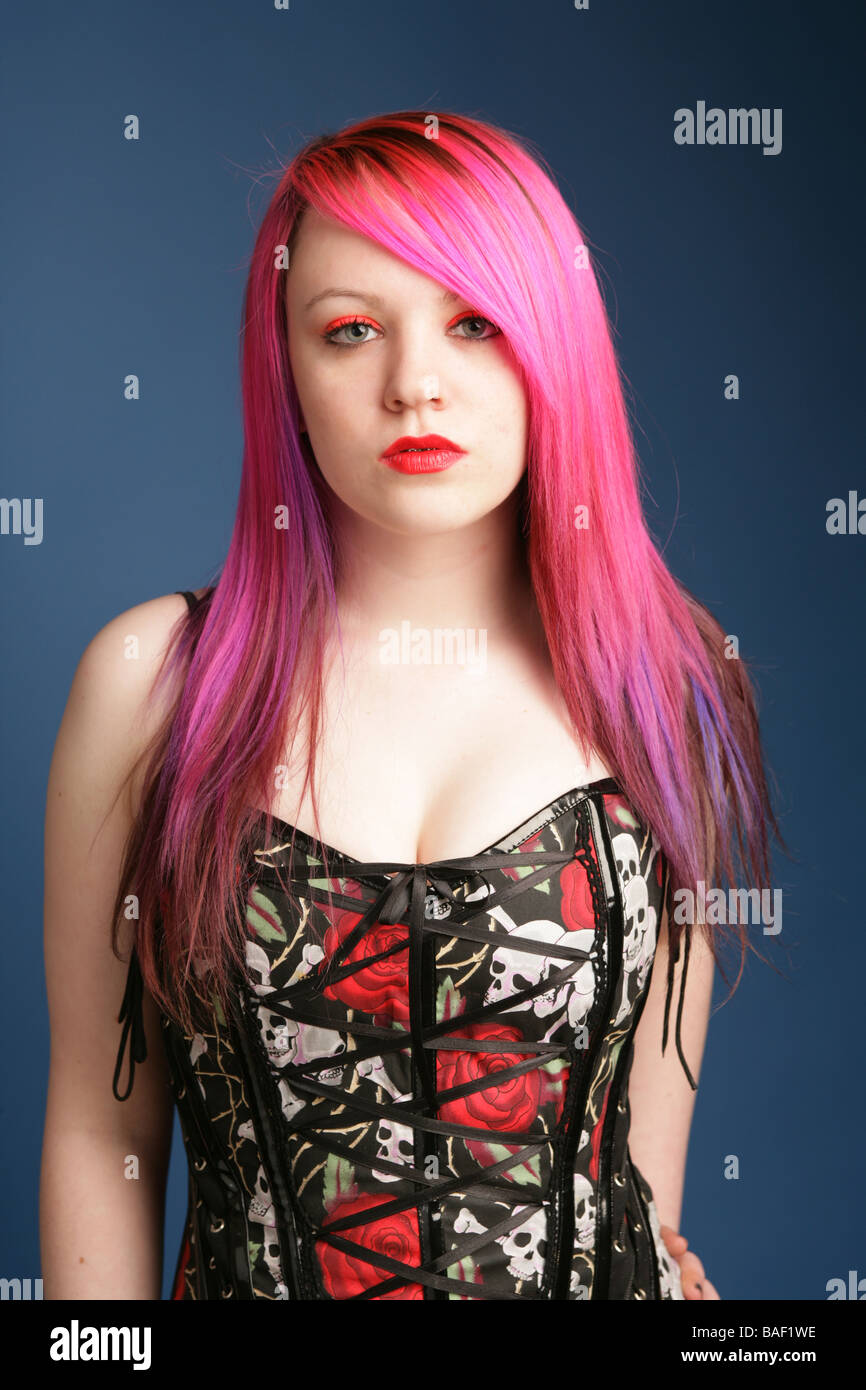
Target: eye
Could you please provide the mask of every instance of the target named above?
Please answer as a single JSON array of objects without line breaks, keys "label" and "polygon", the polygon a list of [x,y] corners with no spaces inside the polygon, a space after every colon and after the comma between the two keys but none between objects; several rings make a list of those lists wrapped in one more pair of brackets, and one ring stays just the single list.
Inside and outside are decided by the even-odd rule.
[{"label": "eye", "polygon": [[500,334],[500,330],[488,319],[482,316],[470,312],[451,326],[456,328],[461,327],[465,324],[474,324],[486,325],[493,331],[483,338],[476,334],[469,335],[471,340],[476,338],[481,341],[486,340],[487,337],[495,336]]},{"label": "eye", "polygon": [[361,345],[370,340],[366,337],[356,337],[350,341],[338,339],[336,335],[347,329],[362,328],[374,328],[378,327],[371,320],[354,317],[348,317],[340,320],[332,327],[324,331],[322,336],[327,343],[337,347],[350,347]]},{"label": "eye", "polygon": [[[356,347],[372,340],[369,336],[358,336],[350,330],[362,330],[368,328],[380,331],[375,323],[369,319],[356,317],[347,317],[338,321],[322,333],[323,340],[334,347]],[[450,329],[461,328],[466,325],[487,327],[491,332],[458,334],[471,341],[485,341],[489,338],[500,334],[500,330],[489,319],[470,312],[450,325]],[[349,333],[348,337],[339,338],[338,334]]]}]

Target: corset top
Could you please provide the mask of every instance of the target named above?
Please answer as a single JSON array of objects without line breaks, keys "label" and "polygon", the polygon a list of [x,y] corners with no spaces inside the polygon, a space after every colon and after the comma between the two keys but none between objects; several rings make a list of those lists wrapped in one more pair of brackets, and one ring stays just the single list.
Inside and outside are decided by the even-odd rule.
[{"label": "corset top", "polygon": [[[221,1266],[221,1287],[274,1298],[562,1298],[607,1296],[614,1275],[609,1237],[625,1222],[628,1200],[646,1215],[651,1196],[626,1156],[626,1089],[634,1033],[650,980],[667,880],[667,864],[653,833],[639,822],[614,779],[605,778],[559,797],[495,844],[473,856],[418,864],[358,860],[295,830],[275,817],[254,856],[256,868],[247,901],[246,973],[236,983],[233,1015],[191,1036],[163,1016],[163,1028],[192,1172],[213,1171],[203,1187],[209,1209],[235,1212],[234,1243],[209,1258]],[[125,1042],[131,1038],[129,1094],[135,1063],[146,1055],[141,1015],[141,979],[133,952],[121,1016],[124,1028],[115,1076],[116,1096]]]}]

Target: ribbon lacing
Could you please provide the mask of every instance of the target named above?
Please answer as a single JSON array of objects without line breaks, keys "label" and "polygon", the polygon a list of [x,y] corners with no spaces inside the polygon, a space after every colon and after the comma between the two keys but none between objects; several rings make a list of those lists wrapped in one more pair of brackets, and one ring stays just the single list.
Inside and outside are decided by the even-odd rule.
[{"label": "ribbon lacing", "polygon": [[[541,1152],[544,1145],[558,1146],[566,1135],[532,1131],[518,1132],[449,1123],[434,1118],[438,1105],[497,1086],[569,1052],[569,1044],[455,1037],[447,1035],[476,1021],[488,1019],[561,985],[593,954],[588,951],[518,936],[472,924],[472,919],[503,903],[575,858],[573,851],[486,851],[479,855],[424,864],[364,863],[329,851],[336,870],[326,877],[321,865],[292,865],[287,876],[294,881],[348,877],[354,881],[386,874],[394,875],[368,904],[362,916],[330,958],[327,970],[262,996],[247,988],[247,1003],[254,1011],[261,1005],[289,1019],[352,1034],[361,1041],[355,1051],[339,1053],[339,1066],[349,1066],[409,1046],[422,1095],[381,1105],[311,1079],[310,1074],[335,1067],[335,1056],[282,1067],[268,1057],[269,1070],[276,1079],[286,1080],[293,1091],[332,1102],[329,1108],[320,1104],[284,1122],[292,1133],[346,1127],[348,1112],[404,1124],[426,1133],[523,1145],[517,1153],[470,1176],[433,1178],[421,1169],[382,1158],[367,1158],[337,1141],[317,1136],[322,1147],[370,1170],[387,1172],[419,1184],[421,1190],[313,1228],[317,1238],[391,1276],[346,1300],[376,1299],[408,1283],[484,1298],[540,1298],[539,1292],[507,1293],[438,1273],[530,1219],[531,1210],[550,1204],[550,1186],[496,1180]],[[492,1003],[435,1024],[422,1023],[422,943],[427,932],[570,962],[534,985]],[[419,1266],[406,1264],[337,1234],[415,1208],[482,1184],[495,1197],[522,1208],[482,1233],[473,1233],[457,1246]],[[304,1002],[329,986],[406,949],[406,938],[357,962],[345,963],[358,941],[378,923],[402,923],[408,912],[409,1031],[335,1019],[311,1012]],[[444,1050],[537,1054],[474,1081],[436,1091],[435,1053]],[[488,894],[471,906],[456,898],[448,879],[485,873],[492,869],[541,864],[537,871]],[[424,918],[428,883],[458,910],[458,918]],[[333,905],[348,910],[358,909],[358,898],[331,893]],[[311,896],[324,901],[325,890],[310,888]]]}]

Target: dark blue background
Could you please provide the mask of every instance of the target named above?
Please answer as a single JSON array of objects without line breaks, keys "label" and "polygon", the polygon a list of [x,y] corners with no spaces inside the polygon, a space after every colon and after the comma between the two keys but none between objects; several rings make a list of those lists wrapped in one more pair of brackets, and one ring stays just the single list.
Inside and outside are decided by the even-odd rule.
[{"label": "dark blue background", "polygon": [[[751,958],[740,991],[711,1021],[688,1162],[682,1228],[723,1298],[823,1300],[828,1278],[866,1271],[862,1169],[863,576],[866,536],[828,536],[826,500],[866,486],[862,449],[862,201],[859,196],[863,35],[850,5],[740,1],[710,7],[687,0],[600,2],[580,13],[566,0],[446,0],[408,8],[404,0],[294,0],[286,13],[262,3],[59,4],[54,0],[7,15],[3,49],[2,496],[44,498],[43,544],[2,535],[4,792],[3,1225],[2,1276],[38,1276],[37,1192],[49,1049],[42,957],[41,908],[44,795],[51,752],[76,662],[92,635],[114,615],[150,597],[203,584],[225,555],[236,502],[242,442],[237,358],[241,296],[255,230],[271,190],[254,181],[311,136],[387,109],[463,110],[528,135],[543,151],[601,260],[619,350],[632,388],[651,524],[673,571],[712,608],[758,670],[763,728],[784,832],[797,860],[775,854],[773,885],[784,890],[782,950],[758,941],[785,976]],[[707,105],[783,108],[783,152],[765,157],[759,146],[679,148],[673,141],[674,109]],[[168,1206],[165,1293],[169,1293],[185,1200],[185,1161],[176,1129]],[[122,378],[140,374],[142,400],[123,401]],[[121,138],[127,113],[140,115],[141,140]],[[723,377],[740,375],[741,400],[723,399]],[[722,1177],[729,1154],[740,1157],[739,1181]]]}]

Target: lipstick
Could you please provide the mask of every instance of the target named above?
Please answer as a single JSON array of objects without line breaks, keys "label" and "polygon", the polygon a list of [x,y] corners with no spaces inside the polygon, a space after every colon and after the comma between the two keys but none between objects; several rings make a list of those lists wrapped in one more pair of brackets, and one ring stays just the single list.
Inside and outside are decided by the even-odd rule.
[{"label": "lipstick", "polygon": [[402,436],[393,442],[380,457],[381,461],[396,471],[406,474],[417,474],[444,471],[467,452],[443,436],[430,434],[421,437]]}]

